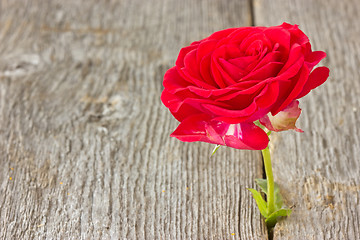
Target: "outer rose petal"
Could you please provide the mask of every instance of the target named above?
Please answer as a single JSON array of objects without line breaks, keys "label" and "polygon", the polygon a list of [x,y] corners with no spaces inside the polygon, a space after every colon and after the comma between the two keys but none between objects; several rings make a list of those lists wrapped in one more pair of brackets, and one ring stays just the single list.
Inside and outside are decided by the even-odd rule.
[{"label": "outer rose petal", "polygon": [[285,93],[281,93],[286,97],[281,101],[278,101],[278,105],[280,105],[281,106],[277,106],[270,112],[274,115],[286,108],[293,100],[298,99],[298,97],[297,97],[304,87],[308,78],[309,74],[309,70],[304,64],[300,71],[295,77],[291,79],[292,85],[286,89],[285,87]]},{"label": "outer rose petal", "polygon": [[291,102],[286,108],[278,113],[274,116],[273,117],[270,113],[261,118],[260,119],[260,123],[266,127],[268,129],[272,131],[277,131],[275,132],[283,131],[291,129],[293,129],[298,132],[303,132],[303,131],[295,126],[295,124],[301,113],[301,109],[299,107],[299,101],[295,100],[295,101]]},{"label": "outer rose petal", "polygon": [[178,57],[176,61],[176,66],[180,67],[184,67],[184,59],[187,54],[191,51],[197,48],[197,44],[193,44],[195,43],[195,41],[192,45],[182,48],[179,53]]},{"label": "outer rose petal", "polygon": [[179,74],[176,68],[177,67],[173,67],[169,69],[168,69],[164,76],[163,85],[166,90],[171,93],[174,94],[179,91],[185,88],[191,84],[192,83],[190,83],[182,78]]},{"label": "outer rose petal", "polygon": [[252,123],[248,123],[230,124],[223,122],[210,119],[206,114],[199,114],[197,115],[193,115],[182,121],[178,127],[170,136],[175,137],[181,141],[188,142],[200,141],[227,146],[239,149],[260,150],[266,148],[269,140],[267,134],[263,130]]},{"label": "outer rose petal", "polygon": [[314,70],[311,73],[308,79],[308,80],[304,86],[303,89],[297,97],[297,98],[301,98],[306,95],[313,89],[319,86],[324,83],[327,79],[329,75],[329,69],[326,67],[319,67]]},{"label": "outer rose petal", "polygon": [[315,66],[323,59],[326,57],[326,53],[322,51],[316,51],[312,52],[307,55],[306,54],[305,61],[308,66],[310,70],[311,69]]}]

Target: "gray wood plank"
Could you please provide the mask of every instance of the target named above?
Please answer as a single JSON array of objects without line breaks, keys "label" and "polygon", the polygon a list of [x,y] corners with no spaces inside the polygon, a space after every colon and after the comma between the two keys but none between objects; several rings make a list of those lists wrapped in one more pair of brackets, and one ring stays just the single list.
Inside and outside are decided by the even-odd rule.
[{"label": "gray wood plank", "polygon": [[259,152],[220,149],[214,158],[209,158],[213,146],[203,143],[183,143],[168,136],[178,123],[161,103],[162,77],[167,68],[173,65],[179,49],[192,41],[200,39],[220,29],[251,24],[250,6],[248,1],[176,1],[102,1],[90,0],[82,1],[59,0],[55,1],[0,1],[0,165],[0,239],[266,239],[266,232],[262,219],[246,187],[254,187],[253,179],[262,175],[262,164]]},{"label": "gray wood plank", "polygon": [[309,35],[314,50],[326,50],[328,56],[324,64],[330,68],[330,79],[323,85],[304,98],[300,104],[303,110],[298,125],[306,132],[302,134],[294,133],[283,133],[275,134],[271,137],[274,171],[275,179],[279,182],[288,203],[295,206],[292,216],[282,221],[276,226],[274,239],[360,239],[360,192],[359,131],[358,127],[360,122],[359,108],[360,102],[359,60],[360,48],[359,42],[360,36],[360,27],[358,15],[360,8],[357,0],[341,1],[332,0],[316,1],[255,0],[254,5],[254,16],[256,25],[276,25],[286,21],[295,24],[299,24],[302,30]]}]

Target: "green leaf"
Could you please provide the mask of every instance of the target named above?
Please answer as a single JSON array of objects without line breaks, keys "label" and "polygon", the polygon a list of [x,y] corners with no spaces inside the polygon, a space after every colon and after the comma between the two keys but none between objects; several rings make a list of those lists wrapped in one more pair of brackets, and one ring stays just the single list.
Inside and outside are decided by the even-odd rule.
[{"label": "green leaf", "polygon": [[220,147],[222,145],[216,145],[212,152],[212,156],[211,154],[212,157]]},{"label": "green leaf", "polygon": [[265,179],[255,179],[255,180],[257,184],[264,193],[267,194],[267,180]]},{"label": "green leaf", "polygon": [[283,208],[276,211],[269,216],[268,217],[265,221],[268,227],[274,227],[277,222],[277,218],[280,217],[287,217],[291,215],[292,210],[288,208]]},{"label": "green leaf", "polygon": [[281,195],[279,191],[275,191],[275,208],[277,209],[281,209],[283,206],[283,200]]},{"label": "green leaf", "polygon": [[[283,199],[280,193],[280,189],[278,184],[276,183],[274,183],[274,193],[275,207],[275,211],[281,209],[283,206]],[[255,180],[257,184],[263,192],[267,195],[267,180],[265,179],[255,179]]]},{"label": "green leaf", "polygon": [[253,194],[253,198],[254,198],[256,202],[261,214],[266,218],[267,218],[268,214],[267,204],[261,195],[258,191],[254,189],[248,188],[249,191]]}]

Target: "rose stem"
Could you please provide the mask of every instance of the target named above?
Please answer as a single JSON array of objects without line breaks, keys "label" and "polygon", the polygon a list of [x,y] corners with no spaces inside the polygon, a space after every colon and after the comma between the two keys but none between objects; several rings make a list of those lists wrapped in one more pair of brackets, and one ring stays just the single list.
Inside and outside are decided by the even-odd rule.
[{"label": "rose stem", "polygon": [[273,213],[275,209],[274,194],[274,182],[271,163],[271,158],[270,154],[269,147],[266,147],[262,152],[264,163],[267,181],[267,200],[269,215]]}]

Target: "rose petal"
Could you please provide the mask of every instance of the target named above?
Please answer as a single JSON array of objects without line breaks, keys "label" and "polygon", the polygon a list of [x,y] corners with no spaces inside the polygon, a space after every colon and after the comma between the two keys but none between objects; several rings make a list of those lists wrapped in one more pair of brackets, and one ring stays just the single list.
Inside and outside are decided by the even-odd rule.
[{"label": "rose petal", "polygon": [[201,79],[200,75],[199,66],[196,59],[197,49],[194,49],[187,53],[187,54],[184,58],[184,67],[188,73],[190,73],[194,78]]},{"label": "rose petal", "polygon": [[193,44],[195,45],[192,45],[182,48],[180,51],[175,65],[181,68],[184,67],[184,59],[187,54],[191,51],[197,48],[197,44]]},{"label": "rose petal", "polygon": [[235,80],[235,81],[239,79],[244,75],[246,74],[246,72],[237,66],[222,58],[221,59],[220,57],[219,62],[222,68],[231,78]]},{"label": "rose petal", "polygon": [[196,58],[197,62],[200,63],[203,58],[214,51],[215,47],[218,42],[217,40],[207,40],[200,43],[197,49]]},{"label": "rose petal", "polygon": [[256,33],[262,32],[264,28],[260,27],[255,28],[251,27],[246,27],[244,28],[240,28],[232,33],[227,37],[231,39],[230,40],[229,42],[234,44],[239,45],[243,42],[244,39]]},{"label": "rose petal", "polygon": [[250,80],[248,79],[255,80],[264,80],[271,77],[276,77],[283,66],[283,63],[279,62],[270,62],[264,66],[250,73],[245,77],[241,80]]},{"label": "rose petal", "polygon": [[329,75],[329,69],[326,67],[319,67],[314,70],[311,73],[307,81],[299,95],[296,97],[297,99],[301,98],[306,95],[313,89],[314,89],[324,83],[327,79]]},{"label": "rose petal", "polygon": [[247,69],[249,65],[253,64],[255,62],[257,63],[258,61],[257,56],[240,56],[242,57],[232,58],[234,59],[229,59],[228,62],[242,69],[246,72]]},{"label": "rose petal", "polygon": [[215,89],[217,88],[207,82],[203,81],[203,79],[194,77],[186,70],[188,69],[183,68],[179,69],[177,66],[177,70],[180,76],[185,80],[191,83],[196,86],[205,88],[206,89]]},{"label": "rose petal", "polygon": [[225,59],[232,59],[243,55],[243,54],[240,50],[238,45],[236,44],[231,43],[227,43],[224,47],[225,47],[225,50],[224,55],[218,57],[221,57]]},{"label": "rose petal", "polygon": [[295,124],[301,113],[301,109],[299,107],[299,103],[296,99],[295,101],[291,102],[286,108],[278,113],[274,116],[270,113],[266,115],[259,119],[261,124],[265,126],[268,129],[272,131],[277,131],[275,132],[283,131],[291,129],[293,129],[298,132],[303,132],[303,131],[295,126]]},{"label": "rose petal", "polygon": [[263,109],[268,108],[274,104],[277,100],[279,93],[279,82],[269,82],[263,90],[255,99],[256,103],[257,103],[258,107]]},{"label": "rose petal", "polygon": [[225,88],[227,85],[224,80],[218,68],[219,66],[218,62],[217,64],[217,59],[212,54],[211,61],[211,72],[214,80],[217,84],[219,88]]},{"label": "rose petal", "polygon": [[[272,45],[270,41],[266,35],[262,32],[256,32],[254,33],[250,33],[242,42],[239,47],[242,52],[247,53],[246,55],[253,55],[250,53],[253,53],[254,49],[254,47],[261,47],[256,50],[258,50],[266,48],[271,49],[272,47]],[[258,45],[259,42],[261,42],[261,46]],[[255,44],[255,45],[252,44],[256,43]]]},{"label": "rose petal", "polygon": [[[273,104],[275,104],[279,94],[279,82],[268,82],[265,86],[261,91],[256,97],[250,98],[245,95],[240,95],[234,99],[240,102],[242,101],[239,101],[242,96],[243,102],[247,102],[248,105],[244,106],[243,109],[235,110],[223,109],[206,105],[204,108],[206,108],[214,114],[218,113],[216,119],[222,121],[229,123],[252,122],[257,120],[264,115],[267,114],[272,107]],[[232,106],[231,102],[227,101],[226,103]],[[239,103],[237,107],[240,107]]]},{"label": "rose petal", "polygon": [[286,55],[289,53],[290,47],[290,33],[285,28],[284,30],[281,26],[277,26],[275,27],[271,27],[265,30],[264,31],[265,36],[266,35],[268,39],[272,40],[271,41],[274,45],[277,43],[278,43],[279,51],[284,52],[285,56]]},{"label": "rose petal", "polygon": [[[269,139],[266,133],[262,129],[258,127],[254,124],[244,123],[239,124],[232,124],[228,131],[230,132],[225,135],[225,145],[235,148],[239,149],[260,150],[264,149],[268,146]],[[229,134],[233,132],[233,134]]]},{"label": "rose petal", "polygon": [[226,85],[227,86],[228,86],[232,85],[236,83],[234,79],[224,70],[218,61],[213,61],[212,63],[214,70],[213,72],[218,71],[220,73],[221,77]]},{"label": "rose petal", "polygon": [[[228,88],[222,89],[216,89],[214,88],[208,89],[194,85],[191,83],[187,81],[182,77],[180,75],[176,66],[171,68],[165,73],[164,78],[163,85],[168,92],[172,94],[175,94],[179,92],[188,90],[197,95],[205,98],[209,98],[211,95],[220,96],[224,94],[226,94],[232,91],[237,91],[237,89]],[[188,94],[182,94],[185,96]]]},{"label": "rose petal", "polygon": [[[250,80],[252,81],[244,81],[222,89],[206,89],[201,87],[193,86],[190,85],[184,88],[178,88],[180,89],[170,91],[170,92],[175,91],[175,94],[176,93],[181,91],[188,90],[197,95],[205,98],[209,98],[214,97],[218,101],[222,99],[223,96],[225,100],[230,98],[230,99],[234,96],[236,96],[241,93],[238,92],[241,91],[254,91],[254,89],[250,87],[256,87],[255,85],[259,83],[259,81],[260,80],[256,81]],[[261,87],[260,84],[259,87]]]},{"label": "rose petal", "polygon": [[253,41],[246,50],[245,53],[245,55],[252,56],[257,55],[260,51],[261,53],[263,49],[267,49],[267,46],[264,46],[264,42],[262,40],[258,39],[258,40]]},{"label": "rose petal", "polygon": [[175,137],[180,140],[186,142],[190,142],[199,141],[223,145],[239,149],[260,150],[266,148],[269,140],[266,133],[260,128],[251,123],[237,124],[228,124],[223,122],[211,120],[211,118],[204,114],[197,114],[189,117],[182,121],[175,131],[169,136]]},{"label": "rose petal", "polygon": [[279,75],[284,74],[286,74],[292,66],[296,65],[297,66],[299,62],[299,60],[302,60],[301,63],[300,67],[297,70],[301,67],[304,57],[302,53],[302,49],[300,45],[296,44],[291,47],[289,55],[287,60]]},{"label": "rose petal", "polygon": [[207,39],[211,39],[220,40],[224,38],[225,38],[238,29],[239,28],[228,28],[230,29],[226,29],[218,31],[209,36]]},{"label": "rose petal", "polygon": [[229,54],[227,54],[227,50],[228,50],[227,46],[221,46],[216,49],[213,53],[211,57],[211,71],[215,81],[221,89],[222,88],[226,87],[236,83],[234,79],[224,70],[220,63],[219,64],[220,59],[227,59]]},{"label": "rose petal", "polygon": [[309,75],[309,71],[307,67],[303,66],[298,74],[292,79],[291,80],[291,85],[286,88],[283,87],[287,85],[288,84],[281,84],[280,87],[280,94],[281,98],[278,99],[277,103],[277,107],[274,107],[271,112],[274,116],[275,115],[280,111],[282,110],[288,105],[295,99],[296,99],[304,87]]},{"label": "rose petal", "polygon": [[256,65],[253,70],[256,70],[271,62],[281,62],[281,53],[277,51],[273,51],[273,52],[268,53],[264,56],[260,58],[260,60]]},{"label": "rose petal", "polygon": [[181,103],[181,99],[179,99],[174,95],[170,93],[164,89],[164,90],[161,95],[161,100],[166,107],[170,109],[169,110],[175,118],[179,121],[181,121],[186,118],[190,115],[199,114],[199,110],[195,108],[188,104]]},{"label": "rose petal", "polygon": [[222,129],[218,130],[219,133],[216,132],[214,128],[210,123],[210,119],[207,115],[203,114],[194,115],[190,116],[182,121],[176,129],[170,136],[175,137],[182,141],[187,142],[202,141],[211,143],[224,145],[224,141],[220,135],[222,135],[227,131]]},{"label": "rose petal", "polygon": [[326,53],[322,51],[315,51],[306,55],[305,59],[305,63],[306,63],[309,69],[311,69],[315,66],[323,59],[326,57]]},{"label": "rose petal", "polygon": [[189,82],[184,80],[179,74],[175,66],[174,66],[167,71],[164,76],[163,86],[164,86],[166,90],[173,94],[185,88],[191,84]]},{"label": "rose petal", "polygon": [[256,103],[252,100],[250,104],[250,105],[247,106],[240,110],[232,110],[228,108],[225,108],[210,104],[202,104],[203,108],[209,111],[212,115],[220,117],[217,119],[226,119],[224,118],[231,119],[236,119],[237,122],[241,122],[247,120],[253,114],[257,111],[258,108]]},{"label": "rose petal", "polygon": [[290,32],[291,36],[291,44],[297,43],[301,45],[305,45],[309,44],[309,40],[307,36],[298,28],[298,25],[291,25],[287,23],[283,23],[281,26],[285,28]]}]

